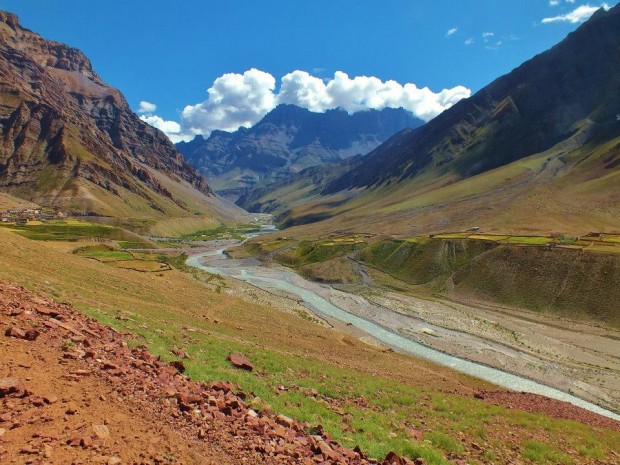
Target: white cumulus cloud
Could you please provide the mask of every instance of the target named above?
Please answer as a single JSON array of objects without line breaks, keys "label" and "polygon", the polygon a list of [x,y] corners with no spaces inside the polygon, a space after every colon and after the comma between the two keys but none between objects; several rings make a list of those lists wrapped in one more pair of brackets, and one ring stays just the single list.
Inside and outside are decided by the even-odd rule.
[{"label": "white cumulus cloud", "polygon": [[282,76],[280,90],[277,98],[279,103],[290,103],[310,110],[314,112],[320,112],[330,107],[331,101],[327,94],[327,87],[323,80],[311,75],[305,71],[297,70]]},{"label": "white cumulus cloud", "polygon": [[542,24],[547,24],[559,22],[568,22],[573,24],[583,22],[590,18],[599,8],[609,9],[609,5],[606,3],[604,3],[599,6],[592,6],[588,4],[584,5],[578,7],[572,11],[565,14],[552,17],[547,17],[541,20]]},{"label": "white cumulus cloud", "polygon": [[137,111],[139,113],[143,114],[147,114],[155,112],[157,108],[157,105],[147,101],[140,101],[139,103],[139,107]]},{"label": "white cumulus cloud", "polygon": [[549,3],[550,6],[554,7],[559,5],[560,1],[561,0],[550,0]]},{"label": "white cumulus cloud", "polygon": [[207,92],[208,96],[207,100],[194,105],[188,105],[182,110],[181,117],[185,130],[194,134],[207,134],[216,129],[230,131],[235,130],[242,126],[249,127],[257,121],[269,111],[275,107],[276,97],[274,93],[276,79],[270,74],[253,68],[241,74],[227,73],[217,78]]},{"label": "white cumulus cloud", "polygon": [[190,139],[199,134],[207,136],[214,130],[233,131],[242,126],[249,128],[280,103],[294,104],[314,112],[321,112],[339,107],[350,113],[371,109],[396,108],[402,107],[427,122],[462,99],[471,96],[471,90],[463,86],[459,86],[434,92],[427,87],[420,88],[412,83],[401,84],[393,80],[384,81],[374,76],[358,76],[352,77],[341,71],[336,71],[331,79],[321,79],[305,71],[296,70],[282,77],[276,91],[276,80],[271,74],[255,69],[250,69],[242,74],[228,73],[217,78],[207,92],[207,100],[193,105],[187,105],[180,114],[180,122],[168,121],[154,114],[142,114],[141,119],[164,132],[174,142]]},{"label": "white cumulus cloud", "polygon": [[459,86],[436,93],[427,88],[418,88],[415,84],[409,83],[403,85],[393,80],[383,81],[376,77],[362,76],[350,77],[342,71],[337,71],[332,79],[325,82],[302,71],[295,71],[283,76],[280,92],[277,97],[278,103],[291,103],[318,112],[340,107],[350,113],[371,109],[396,108],[402,107],[408,110],[421,119],[428,121],[461,99],[470,96],[471,91],[463,86]]},{"label": "white cumulus cloud", "polygon": [[458,31],[458,28],[455,27],[450,29],[446,32],[446,37],[448,37],[454,34]]},{"label": "white cumulus cloud", "polygon": [[181,126],[178,122],[165,120],[159,116],[155,115],[141,115],[140,119],[146,123],[162,131],[173,143],[177,143],[181,141],[190,141],[195,136],[188,134],[184,134],[181,129]]}]

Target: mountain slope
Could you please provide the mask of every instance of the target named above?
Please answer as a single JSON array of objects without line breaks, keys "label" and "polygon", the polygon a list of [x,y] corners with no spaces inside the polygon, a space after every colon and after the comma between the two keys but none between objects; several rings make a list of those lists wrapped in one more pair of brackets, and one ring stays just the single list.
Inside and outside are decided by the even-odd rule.
[{"label": "mountain slope", "polygon": [[294,174],[305,168],[339,161],[358,154],[366,154],[395,133],[405,128],[419,127],[423,122],[404,109],[369,110],[351,115],[340,109],[317,113],[292,105],[281,104],[250,129],[242,128],[232,133],[214,131],[206,140],[200,135],[189,143],[181,142],[176,146],[190,163],[209,179],[216,191],[235,197],[248,188],[258,187]]},{"label": "mountain slope", "polygon": [[[518,231],[555,231],[584,233],[589,230],[612,231],[620,229],[620,107],[620,5],[606,12],[602,10],[555,47],[535,57],[465,100],[461,101],[422,127],[398,134],[366,156],[360,163],[327,182],[319,192],[309,189],[304,199],[298,199],[285,215],[289,224],[303,224],[318,218],[338,217],[333,222],[317,225],[317,231],[334,226],[406,234],[470,227],[474,224],[491,230]],[[283,187],[262,195],[261,206],[280,198]]]},{"label": "mountain slope", "polygon": [[378,149],[354,172],[334,182],[328,191],[334,192],[343,188],[367,186],[415,177],[425,170],[436,168],[439,173],[450,171],[463,178],[472,176],[533,154],[542,152],[578,133],[582,143],[602,133],[620,134],[615,115],[620,113],[620,33],[620,6],[607,12],[601,10],[586,23],[556,46],[526,62],[508,74],[499,78],[470,98],[462,101],[421,128],[403,136],[396,147]]},{"label": "mountain slope", "polygon": [[131,110],[119,91],[106,85],[93,70],[90,61],[78,50],[59,43],[46,40],[21,26],[16,15],[0,11],[0,189],[15,196],[76,213],[131,217],[187,216],[198,214],[224,215],[235,210],[215,197],[203,177],[183,159],[163,133],[142,122]]}]

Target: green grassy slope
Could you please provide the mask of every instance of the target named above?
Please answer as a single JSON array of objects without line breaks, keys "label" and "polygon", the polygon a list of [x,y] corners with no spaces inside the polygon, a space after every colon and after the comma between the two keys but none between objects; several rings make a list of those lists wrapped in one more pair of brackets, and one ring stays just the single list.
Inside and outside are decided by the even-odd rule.
[{"label": "green grassy slope", "polygon": [[[559,463],[612,464],[614,459],[613,451],[620,447],[620,436],[617,432],[490,405],[472,397],[473,393],[489,385],[443,368],[364,344],[350,337],[298,317],[257,303],[232,297],[209,284],[214,278],[208,274],[196,273],[194,277],[174,270],[145,274],[49,248],[50,243],[28,240],[1,229],[0,238],[5,246],[0,249],[0,277],[73,304],[80,310],[124,332],[132,346],[143,344],[166,361],[172,360],[175,347],[188,353],[190,358],[184,361],[188,374],[196,380],[231,380],[253,395],[250,399],[254,408],[261,409],[269,405],[276,411],[310,423],[311,428],[320,425],[338,440],[352,447],[358,444],[374,457],[383,457],[390,449],[409,457],[424,457],[431,465],[448,465],[448,457],[465,459],[471,463],[526,463],[537,455],[562,459]],[[244,352],[257,367],[253,373],[236,370],[225,360],[230,352]],[[422,432],[424,441],[413,440],[408,432],[413,427]]]}]

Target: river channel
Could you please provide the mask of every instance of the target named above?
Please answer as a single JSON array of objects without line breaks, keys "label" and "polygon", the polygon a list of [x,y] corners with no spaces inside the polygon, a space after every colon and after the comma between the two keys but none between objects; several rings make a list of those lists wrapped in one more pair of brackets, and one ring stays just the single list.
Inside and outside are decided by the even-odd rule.
[{"label": "river channel", "polygon": [[[303,305],[316,314],[335,319],[355,327],[394,350],[433,362],[492,383],[501,387],[513,390],[533,393],[564,401],[610,418],[620,421],[620,415],[571,394],[518,375],[442,352],[424,345],[368,319],[360,317],[352,312],[350,305],[371,306],[373,305],[360,296],[350,294],[346,310],[335,304],[341,300],[333,301],[324,291],[327,286],[309,281],[293,272],[284,269],[264,266],[257,260],[237,260],[228,258],[223,249],[231,246],[230,242],[220,245],[212,251],[191,256],[187,259],[187,265],[212,273],[240,280],[269,291],[278,290],[299,298]],[[330,291],[346,294],[331,288]]]}]

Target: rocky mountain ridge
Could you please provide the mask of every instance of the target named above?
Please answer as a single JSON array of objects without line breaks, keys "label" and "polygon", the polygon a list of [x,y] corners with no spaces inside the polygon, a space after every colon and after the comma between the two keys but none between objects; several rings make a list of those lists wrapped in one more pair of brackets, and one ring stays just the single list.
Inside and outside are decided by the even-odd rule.
[{"label": "rocky mountain ridge", "polygon": [[88,58],[80,51],[60,43],[47,40],[21,26],[16,16],[7,12],[0,13],[0,190],[48,206],[58,207],[77,213],[115,215],[115,204],[131,204],[127,210],[140,209],[155,215],[171,210],[181,212],[189,210],[186,199],[174,190],[180,185],[207,204],[212,192],[205,179],[184,160],[164,134],[141,121],[132,111],[120,92],[104,83],[94,71]]},{"label": "rocky mountain ridge", "polygon": [[305,168],[334,163],[355,155],[367,153],[401,129],[419,127],[423,122],[404,109],[369,110],[352,114],[340,109],[330,110],[323,113],[312,112],[294,105],[281,104],[251,128],[241,128],[234,132],[215,131],[206,139],[199,135],[193,141],[176,144],[179,150],[213,185],[215,190],[235,198],[240,194],[295,174]]}]

